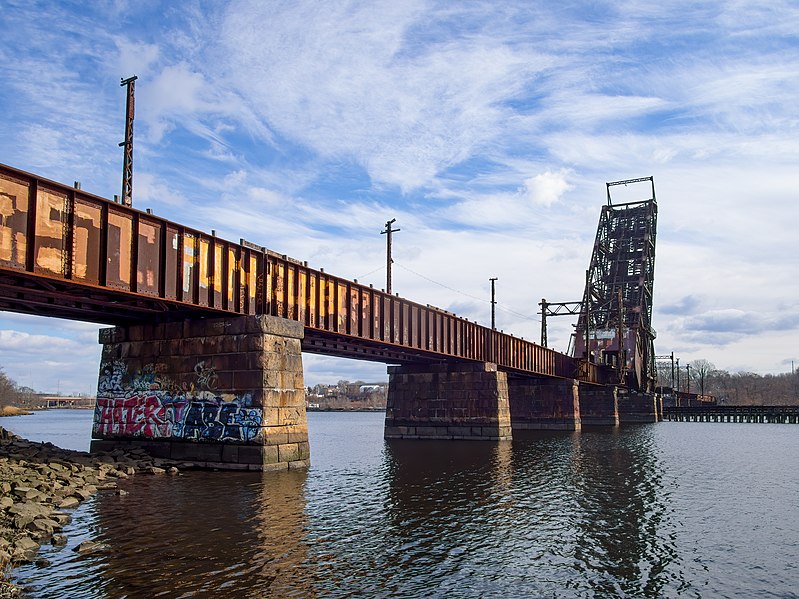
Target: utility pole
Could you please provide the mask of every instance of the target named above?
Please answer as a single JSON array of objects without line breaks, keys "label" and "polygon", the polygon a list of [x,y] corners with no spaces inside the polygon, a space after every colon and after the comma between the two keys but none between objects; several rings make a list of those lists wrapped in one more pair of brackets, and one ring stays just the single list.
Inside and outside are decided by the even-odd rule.
[{"label": "utility pole", "polygon": [[591,297],[590,282],[591,282],[590,275],[590,270],[586,270],[586,287],[584,311],[585,311],[585,341],[586,363],[591,361],[589,344],[590,336],[590,301]]},{"label": "utility pole", "polygon": [[687,392],[690,396],[690,364],[686,364],[686,370],[687,388]]},{"label": "utility pole", "polygon": [[495,312],[495,307],[496,303],[495,298],[495,283],[499,278],[494,277],[489,279],[491,283],[491,329],[496,331]]},{"label": "utility pole", "polygon": [[679,408],[680,404],[680,400],[679,402],[680,394],[680,373],[679,358],[676,359],[677,387],[676,404]]},{"label": "utility pole", "polygon": [[387,264],[386,268],[387,272],[387,278],[386,291],[390,296],[392,293],[392,266],[393,262],[392,255],[392,233],[400,231],[402,229],[392,229],[391,225],[397,220],[393,219],[387,221],[385,225],[386,229],[380,233],[387,235]]},{"label": "utility pole", "polygon": [[675,365],[674,352],[671,352],[670,356],[671,360],[671,383],[672,391],[674,391],[675,377]]},{"label": "utility pole", "polygon": [[126,118],[125,129],[125,140],[118,145],[124,148],[123,159],[122,194],[121,199],[122,204],[126,206],[132,206],[133,172],[133,129],[135,94],[135,82],[138,77],[134,75],[130,78],[121,80],[120,86],[127,86]]},{"label": "utility pole", "polygon": [[704,396],[704,381],[706,368],[705,367],[701,367],[699,371],[700,377],[700,393],[703,398]]},{"label": "utility pole", "polygon": [[545,298],[542,298],[541,303],[540,301],[542,319],[541,322],[541,346],[546,348],[548,343],[547,336],[547,313],[548,303]]}]

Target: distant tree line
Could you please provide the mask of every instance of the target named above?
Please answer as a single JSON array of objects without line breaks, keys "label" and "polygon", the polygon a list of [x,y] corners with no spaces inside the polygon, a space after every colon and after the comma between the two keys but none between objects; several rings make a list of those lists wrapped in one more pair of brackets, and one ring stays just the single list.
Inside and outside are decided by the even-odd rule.
[{"label": "distant tree line", "polygon": [[3,371],[2,367],[0,367],[0,407],[5,406],[26,406],[30,405],[35,401],[36,391],[28,387],[20,386]]},{"label": "distant tree line", "polygon": [[[688,368],[680,364],[678,388],[676,375],[673,386],[683,392],[702,393],[714,396],[719,404],[726,405],[799,405],[799,373],[768,374],[764,375],[750,372],[730,372],[718,369],[708,360],[697,360],[688,363]],[[658,362],[659,384],[672,388],[672,368],[670,362]]]},{"label": "distant tree line", "polygon": [[366,383],[360,380],[353,382],[340,379],[336,385],[328,385],[320,384],[306,389],[306,406],[311,409],[334,410],[374,410],[385,409],[386,405],[387,383]]}]

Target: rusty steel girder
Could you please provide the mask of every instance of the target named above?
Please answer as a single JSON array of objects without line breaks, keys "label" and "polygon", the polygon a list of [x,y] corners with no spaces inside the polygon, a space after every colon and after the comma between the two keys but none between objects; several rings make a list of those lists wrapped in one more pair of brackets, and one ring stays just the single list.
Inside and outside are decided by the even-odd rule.
[{"label": "rusty steel girder", "polygon": [[111,324],[170,321],[193,317],[264,314],[298,321],[305,325],[304,351],[391,363],[428,362],[455,360],[494,362],[503,370],[524,374],[608,382],[607,369],[593,364],[582,368],[578,359],[469,321],[433,306],[420,304],[333,275],[244,240],[235,243],[34,175],[0,164],[0,310]]}]

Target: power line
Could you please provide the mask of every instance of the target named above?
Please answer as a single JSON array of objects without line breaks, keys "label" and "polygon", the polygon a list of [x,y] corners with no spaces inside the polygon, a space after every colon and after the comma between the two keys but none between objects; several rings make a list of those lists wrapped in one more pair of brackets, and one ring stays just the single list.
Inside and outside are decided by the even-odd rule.
[{"label": "power line", "polygon": [[[454,288],[421,274],[407,267],[400,263],[395,261],[394,264],[407,271],[427,281],[453,292],[484,303],[491,303],[490,301],[470,294]],[[496,307],[506,312],[527,320],[540,322],[539,318],[528,316],[515,311],[497,302]]]},{"label": "power line", "polygon": [[356,276],[357,280],[361,280],[368,276],[377,272],[385,269],[387,267],[383,266],[381,266],[363,275],[357,277]]}]

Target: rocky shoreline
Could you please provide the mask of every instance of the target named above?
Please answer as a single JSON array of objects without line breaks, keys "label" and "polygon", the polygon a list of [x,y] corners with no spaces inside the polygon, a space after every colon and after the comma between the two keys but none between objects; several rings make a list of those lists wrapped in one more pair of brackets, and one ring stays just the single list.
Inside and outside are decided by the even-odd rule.
[{"label": "rocky shoreline", "polygon": [[[150,457],[142,450],[122,451],[94,454],[62,449],[50,443],[40,443],[28,441],[0,427],[0,598],[21,596],[20,590],[6,580],[12,569],[20,564],[34,562],[43,567],[47,566],[47,560],[38,556],[39,548],[46,542],[60,547],[66,544],[67,538],[61,531],[71,519],[71,512],[83,502],[98,492],[126,494],[118,485],[119,481],[138,474],[162,475],[166,474],[179,475],[178,463]],[[89,540],[77,546],[74,551],[88,553],[104,549],[102,544]]]}]

